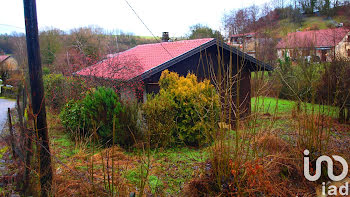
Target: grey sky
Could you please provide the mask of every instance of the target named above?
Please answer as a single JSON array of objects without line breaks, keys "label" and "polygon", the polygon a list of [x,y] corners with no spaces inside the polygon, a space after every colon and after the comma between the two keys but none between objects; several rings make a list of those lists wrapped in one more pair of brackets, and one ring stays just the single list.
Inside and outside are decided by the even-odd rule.
[{"label": "grey sky", "polygon": [[[93,25],[97,25],[106,29],[115,31],[120,30],[127,32],[132,32],[136,35],[150,36],[151,35],[145,27],[136,16],[124,0],[37,0],[38,21],[39,29],[54,27],[64,30],[85,26]],[[237,8],[249,6],[253,4],[260,5],[270,0],[217,0],[213,1],[197,0],[178,0],[174,1],[154,0],[127,0],[130,4],[154,34],[158,36],[164,31],[170,32],[170,36],[184,36],[189,30],[189,26],[199,23],[205,24],[214,29],[223,30],[221,20],[224,12]],[[23,0],[0,0],[2,7],[0,14],[0,33],[10,33],[14,31],[24,32],[24,28],[23,5]]]}]

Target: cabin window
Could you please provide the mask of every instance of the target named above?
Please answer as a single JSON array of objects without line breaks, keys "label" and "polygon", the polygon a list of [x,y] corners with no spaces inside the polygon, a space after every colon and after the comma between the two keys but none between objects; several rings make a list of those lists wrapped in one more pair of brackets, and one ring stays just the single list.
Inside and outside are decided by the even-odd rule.
[{"label": "cabin window", "polygon": [[348,57],[350,57],[350,49],[347,50],[348,54]]},{"label": "cabin window", "polygon": [[349,43],[350,41],[350,35],[348,35],[347,40]]}]

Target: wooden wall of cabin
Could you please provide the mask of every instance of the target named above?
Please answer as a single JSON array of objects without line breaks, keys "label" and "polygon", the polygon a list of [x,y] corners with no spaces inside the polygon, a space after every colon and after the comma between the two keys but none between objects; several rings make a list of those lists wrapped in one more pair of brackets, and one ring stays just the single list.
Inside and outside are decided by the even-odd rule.
[{"label": "wooden wall of cabin", "polygon": [[[235,105],[240,107],[239,111],[240,113],[240,118],[245,117],[250,114],[251,85],[250,80],[251,69],[252,65],[247,61],[239,57],[235,54],[231,53],[231,57],[229,51],[224,50],[223,54],[224,54],[221,64],[222,68],[227,68],[231,65],[229,63],[231,58],[232,63],[232,75],[237,75],[237,68],[241,71],[238,79],[239,83],[239,94],[236,93],[236,85],[233,86],[232,91],[232,101],[236,101],[237,97],[240,103]],[[212,79],[213,75],[209,72],[214,72],[216,77],[218,74],[218,67],[219,63],[218,58],[218,51],[216,46],[212,46],[203,51],[183,60],[172,66],[168,68],[169,71],[176,72],[182,76],[186,76],[190,72],[196,74],[198,80],[209,79],[213,82],[215,81]],[[160,71],[149,78],[144,80],[145,87],[147,93],[159,93],[159,87],[158,83],[161,73]],[[236,114],[237,109],[230,114]],[[222,58],[222,51],[220,51],[220,55]],[[233,121],[236,118],[232,118]]]}]

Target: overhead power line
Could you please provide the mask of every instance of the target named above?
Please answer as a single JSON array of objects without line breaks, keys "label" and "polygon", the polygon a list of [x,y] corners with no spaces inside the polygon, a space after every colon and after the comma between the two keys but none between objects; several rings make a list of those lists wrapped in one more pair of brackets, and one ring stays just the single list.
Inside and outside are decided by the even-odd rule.
[{"label": "overhead power line", "polygon": [[170,52],[161,44],[163,43],[159,41],[159,40],[148,27],[137,13],[130,4],[127,0],[125,0],[125,1],[130,8],[138,18],[141,22],[151,34],[162,47],[172,58],[174,58]]},{"label": "overhead power line", "polygon": [[0,24],[0,26],[4,26],[11,27],[19,29],[25,30],[25,28],[12,25],[6,24]]}]

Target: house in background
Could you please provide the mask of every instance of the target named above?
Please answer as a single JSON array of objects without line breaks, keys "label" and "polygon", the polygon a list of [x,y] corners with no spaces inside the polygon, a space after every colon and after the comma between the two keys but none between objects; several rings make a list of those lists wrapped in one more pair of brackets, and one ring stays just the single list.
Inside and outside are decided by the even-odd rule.
[{"label": "house in background", "polygon": [[299,58],[308,58],[312,57],[319,61],[330,61],[336,57],[349,58],[350,60],[350,33],[349,29],[343,27],[341,28],[308,31],[300,32],[296,32],[290,33],[279,42],[276,47],[277,51],[278,58],[282,59],[286,55],[292,58],[293,61]]},{"label": "house in background", "polygon": [[[186,75],[190,72],[196,74],[199,80],[206,79],[211,79],[211,72],[217,72],[218,68],[218,56],[227,69],[231,59],[232,67],[232,71],[233,75],[237,73],[238,68],[241,72],[239,95],[239,102],[241,107],[240,111],[250,112],[251,85],[250,80],[251,72],[264,70],[269,71],[274,69],[270,66],[226,44],[222,43],[212,38],[204,38],[206,39],[187,40],[172,42],[164,42],[153,44],[149,44],[139,45],[126,51],[115,54],[111,57],[91,66],[76,72],[75,75],[90,78],[104,79],[110,81],[126,81],[133,85],[133,81],[142,81],[143,87],[139,101],[146,101],[146,94],[159,92],[159,87],[158,82],[162,72],[166,69],[170,71],[176,72],[182,76]],[[131,99],[136,100],[138,93],[133,90],[133,87],[126,85],[120,88],[119,92],[122,99]],[[232,97],[239,94],[233,93]]]},{"label": "house in background", "polygon": [[17,61],[12,57],[9,55],[0,55],[0,76],[1,80],[0,85],[0,96],[4,96],[10,98],[16,98],[16,87],[21,80],[22,78],[22,72],[19,68]]},{"label": "house in background", "polygon": [[[20,70],[17,62],[14,58],[9,55],[0,55],[0,78],[1,78],[3,83],[5,84],[9,82],[8,79],[13,78],[15,78],[20,74]],[[14,85],[13,83],[12,85]]]},{"label": "house in background", "polygon": [[12,56],[8,55],[0,55],[0,69],[13,70],[18,70],[18,66],[17,62]]},{"label": "house in background", "polygon": [[253,32],[249,33],[231,35],[229,40],[228,44],[254,57],[255,57],[256,52],[257,40],[258,42],[256,35],[257,37],[257,33]]}]

